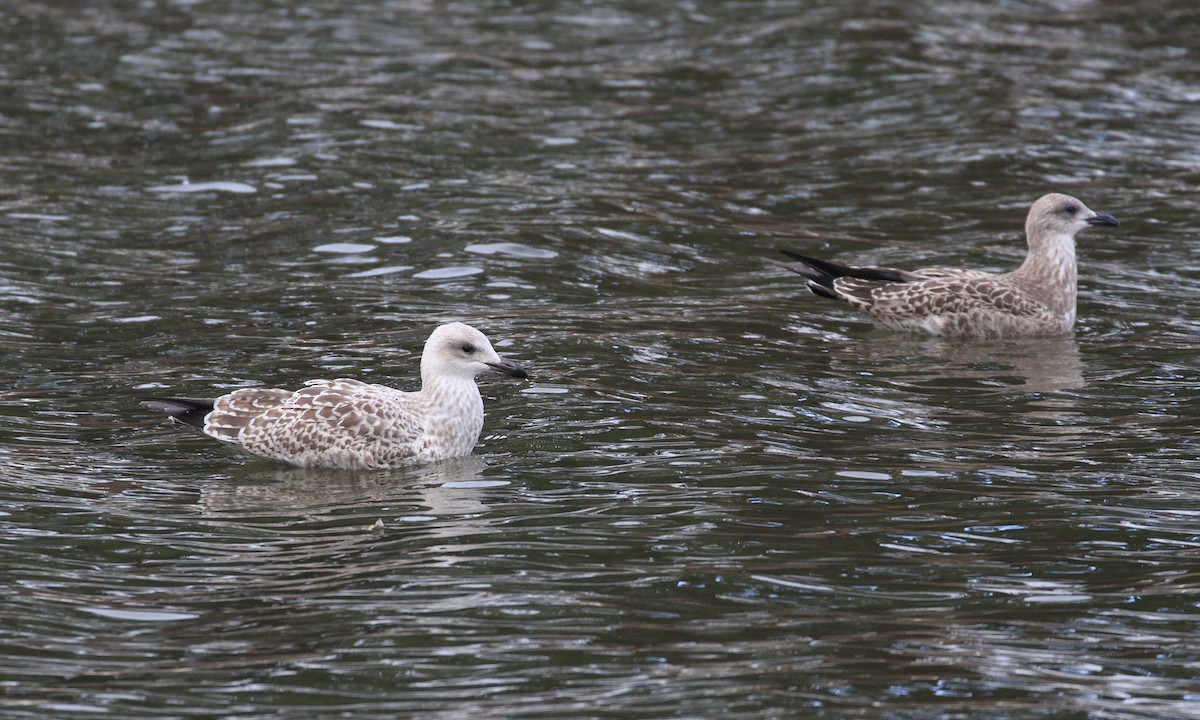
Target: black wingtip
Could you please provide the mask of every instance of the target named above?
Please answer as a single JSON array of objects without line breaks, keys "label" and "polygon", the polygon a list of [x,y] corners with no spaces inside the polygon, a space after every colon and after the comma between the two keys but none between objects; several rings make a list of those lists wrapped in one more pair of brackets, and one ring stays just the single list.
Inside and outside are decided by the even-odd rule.
[{"label": "black wingtip", "polygon": [[781,248],[777,248],[778,252],[791,259],[802,262],[806,264],[813,265],[814,262],[818,263],[821,261],[816,261],[815,259],[785,248],[779,247]]},{"label": "black wingtip", "polygon": [[204,425],[204,418],[214,409],[213,400],[203,399],[172,397],[163,398],[157,397],[141,399],[138,403],[149,410],[164,412],[174,420],[202,429]]},{"label": "black wingtip", "polygon": [[849,266],[808,256],[783,248],[779,248],[780,252],[788,258],[801,262],[823,277],[833,278],[850,276],[851,277],[858,277],[858,273],[866,269]]},{"label": "black wingtip", "polygon": [[829,270],[824,262],[795,252],[784,248],[776,248],[780,253],[792,260],[799,261],[799,265],[776,262],[781,266],[790,271],[800,275],[807,280],[807,287],[813,294],[830,299],[836,299],[833,283],[838,274]]},{"label": "black wingtip", "polygon": [[832,289],[832,279],[847,277],[863,280],[885,282],[911,282],[920,278],[905,271],[892,268],[851,266],[803,255],[783,248],[779,248],[780,253],[803,264],[806,268],[790,268],[796,272],[817,282],[823,286]]}]

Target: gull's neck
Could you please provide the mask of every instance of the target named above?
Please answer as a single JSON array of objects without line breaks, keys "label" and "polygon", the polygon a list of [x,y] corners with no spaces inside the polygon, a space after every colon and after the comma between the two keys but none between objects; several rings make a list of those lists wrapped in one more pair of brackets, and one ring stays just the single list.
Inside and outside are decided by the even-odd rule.
[{"label": "gull's neck", "polygon": [[1028,292],[1048,305],[1054,312],[1074,314],[1077,290],[1077,273],[1075,240],[1073,235],[1064,233],[1049,233],[1030,236],[1029,253],[1022,265],[1012,275]]},{"label": "gull's neck", "polygon": [[484,415],[482,398],[474,378],[470,376],[458,375],[447,376],[423,371],[420,395],[427,419],[424,429],[424,441],[430,449],[430,459],[440,459],[469,453],[476,443],[482,428]]},{"label": "gull's neck", "polygon": [[457,405],[464,402],[469,404],[482,402],[478,387],[473,376],[459,375],[445,375],[422,371],[422,377],[421,396],[435,409],[440,406],[452,409]]}]

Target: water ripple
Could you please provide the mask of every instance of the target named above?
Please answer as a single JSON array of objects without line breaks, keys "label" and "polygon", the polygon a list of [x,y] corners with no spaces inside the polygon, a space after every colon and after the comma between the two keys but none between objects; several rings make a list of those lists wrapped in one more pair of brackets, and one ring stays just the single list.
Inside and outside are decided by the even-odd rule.
[{"label": "water ripple", "polygon": [[[187,3],[62,9],[33,1],[8,12],[0,217],[0,325],[7,378],[0,400],[0,546],[9,592],[0,612],[5,717],[77,716],[636,717],[684,716],[1185,717],[1193,713],[1196,520],[1196,264],[1194,7],[1178,1],[1138,7],[1075,2],[818,6],[711,2],[564,7],[504,4],[337,3],[298,8]],[[396,472],[332,473],[286,469],[244,458],[139,409],[141,394],[207,395],[253,384],[288,386],[331,373],[412,388],[429,327],[451,319],[475,323],[534,374],[528,387],[482,380],[488,420],[475,458]],[[1030,201],[1050,188],[1073,192],[1122,219],[1120,233],[1081,237],[1079,325],[1073,338],[968,344],[880,333],[763,262],[781,245],[860,262],[1013,268],[1022,255],[1021,222]]]}]

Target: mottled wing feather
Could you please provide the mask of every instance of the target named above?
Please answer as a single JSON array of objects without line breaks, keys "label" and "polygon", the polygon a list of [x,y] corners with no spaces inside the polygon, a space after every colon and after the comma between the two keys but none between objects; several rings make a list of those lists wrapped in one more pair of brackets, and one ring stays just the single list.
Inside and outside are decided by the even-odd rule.
[{"label": "mottled wing feather", "polygon": [[244,388],[217,398],[214,402],[214,409],[205,418],[204,432],[214,438],[229,442],[239,442],[240,433],[250,421],[268,411],[284,404],[292,396],[292,391],[270,388]]},{"label": "mottled wing feather", "polygon": [[832,283],[836,296],[862,310],[868,310],[877,305],[885,304],[903,310],[909,298],[918,299],[963,294],[963,287],[974,282],[987,283],[995,281],[996,276],[986,272],[956,268],[926,268],[912,272],[913,280],[906,282],[887,281],[850,277],[838,277]]},{"label": "mottled wing feather", "polygon": [[416,447],[424,430],[413,412],[404,412],[413,395],[348,379],[310,381],[298,391],[256,389],[240,390],[219,399],[205,431],[211,436],[238,444],[251,453],[305,465],[317,458],[340,457],[377,453],[379,448]]},{"label": "mottled wing feather", "polygon": [[884,315],[897,318],[916,318],[940,315],[953,315],[987,313],[1001,313],[1012,316],[1034,316],[1047,311],[1046,306],[1030,297],[1011,284],[997,281],[993,275],[984,277],[938,278],[912,283],[871,283],[849,279],[838,281],[837,288],[842,297],[853,305],[874,315]]}]

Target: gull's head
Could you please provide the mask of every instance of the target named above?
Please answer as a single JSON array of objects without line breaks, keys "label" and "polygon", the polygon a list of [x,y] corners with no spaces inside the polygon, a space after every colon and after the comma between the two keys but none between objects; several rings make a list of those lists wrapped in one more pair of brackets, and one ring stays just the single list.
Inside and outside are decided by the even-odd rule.
[{"label": "gull's head", "polygon": [[1077,233],[1090,227],[1101,226],[1119,227],[1119,223],[1111,214],[1094,212],[1076,198],[1061,193],[1052,193],[1039,198],[1031,207],[1026,222],[1026,233],[1031,243],[1044,238],[1064,238],[1073,239]]},{"label": "gull's head", "polygon": [[471,379],[483,372],[494,371],[524,379],[529,375],[519,364],[503,359],[498,355],[485,335],[476,329],[463,323],[456,322],[439,326],[428,338],[423,352],[421,366],[423,379],[435,377],[457,377]]}]

